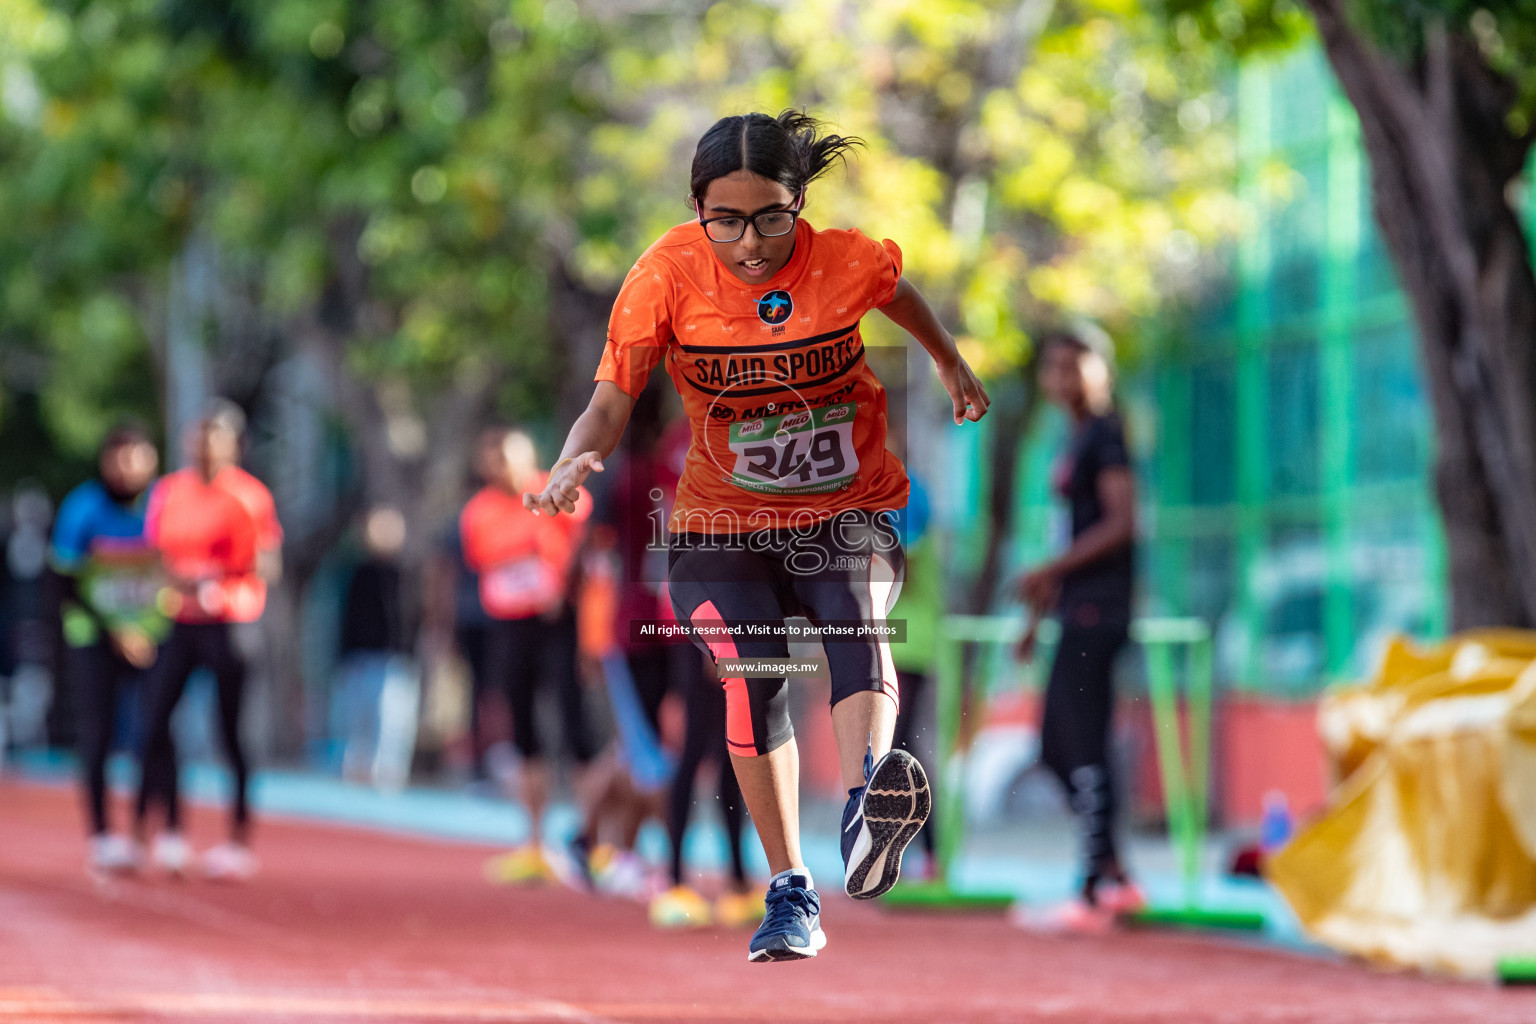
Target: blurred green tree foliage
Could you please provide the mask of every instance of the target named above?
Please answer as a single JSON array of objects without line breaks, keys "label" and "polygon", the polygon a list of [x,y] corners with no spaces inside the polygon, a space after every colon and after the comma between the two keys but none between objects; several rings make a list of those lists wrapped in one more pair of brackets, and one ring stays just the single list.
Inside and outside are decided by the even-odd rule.
[{"label": "blurred green tree foliage", "polygon": [[[64,449],[83,451],[118,407],[146,408],[145,372],[163,339],[168,270],[198,236],[221,252],[220,273],[282,344],[331,344],[337,372],[358,386],[355,422],[380,406],[374,385],[390,381],[433,426],[437,397],[469,395],[526,417],[549,413],[561,391],[584,391],[610,295],[632,259],[664,227],[689,215],[682,202],[693,141],[721,113],[802,105],[870,141],[868,153],[812,194],[812,215],[823,224],[855,224],[903,243],[911,272],[944,306],[976,361],[993,373],[1025,360],[1032,325],[1077,313],[1124,329],[1198,274],[1201,259],[1241,218],[1228,189],[1234,156],[1219,51],[1200,38],[1169,38],[1150,5],[1130,0],[719,3],[579,4],[566,0],[369,0],[2,0],[0,13],[5,278],[0,323],[7,346],[36,355],[48,419]],[[208,324],[211,348],[245,337],[242,327]]]},{"label": "blurred green tree foliage", "polygon": [[1045,0],[848,3],[841,0],[794,0],[783,4],[716,3],[698,21],[672,20],[669,46],[611,50],[601,70],[614,115],[590,137],[591,172],[578,185],[586,216],[617,230],[585,237],[573,255],[579,271],[592,282],[615,280],[642,244],[683,215],[688,161],[699,132],[721,113],[803,106],[828,119],[835,130],[868,139],[868,151],[812,191],[809,216],[819,224],[853,225],[903,244],[908,272],[946,307],[972,358],[993,373],[1025,361],[1030,329],[1069,314],[1091,317],[1121,328],[1156,311],[1164,297],[1197,277],[1199,260],[1242,220],[1230,190],[1235,158],[1221,53],[1198,38],[1170,42],[1155,11],[1134,0]]},{"label": "blurred green tree foliage", "polygon": [[[186,0],[41,4],[17,0],[5,10],[5,206],[9,271],[0,314],[8,340],[33,348],[51,364],[43,390],[62,443],[75,449],[99,432],[117,370],[163,341],[168,270],[198,232],[225,254],[221,271],[271,329],[290,339],[332,335],[343,340],[342,369],[368,381],[397,377],[430,394],[472,359],[513,369],[530,397],[544,393],[540,370],[548,357],[541,205],[569,181],[577,131],[601,114],[571,89],[573,74],[595,56],[595,36],[580,21],[553,25],[536,3],[498,11],[488,3],[208,3]],[[238,337],[240,325],[209,324]]]}]

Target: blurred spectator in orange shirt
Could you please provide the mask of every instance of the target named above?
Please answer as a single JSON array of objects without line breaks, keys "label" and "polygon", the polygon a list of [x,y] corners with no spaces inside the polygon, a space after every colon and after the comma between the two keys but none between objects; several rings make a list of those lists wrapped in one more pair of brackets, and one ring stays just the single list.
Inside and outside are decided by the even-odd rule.
[{"label": "blurred spectator in orange shirt", "polygon": [[553,875],[543,851],[542,816],[548,801],[549,771],[536,720],[537,694],[546,682],[555,685],[561,706],[565,746],[584,768],[595,755],[577,674],[577,632],[571,585],[577,553],[592,506],[591,496],[582,489],[573,516],[543,517],[523,507],[523,492],[542,490],[548,474],[540,469],[531,437],[519,431],[496,427],[481,434],[476,453],[476,467],[486,485],[468,502],[459,519],[466,566],[479,575],[481,602],[491,621],[486,671],[490,685],[506,687],[512,714],[513,744],[519,757],[518,794],[530,818],[529,843],[492,862],[490,872],[506,882],[545,881]]}]

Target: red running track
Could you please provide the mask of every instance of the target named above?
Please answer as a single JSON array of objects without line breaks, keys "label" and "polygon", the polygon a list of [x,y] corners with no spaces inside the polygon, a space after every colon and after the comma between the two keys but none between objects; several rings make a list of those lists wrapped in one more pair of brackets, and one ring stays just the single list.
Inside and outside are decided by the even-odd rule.
[{"label": "red running track", "polygon": [[[1138,932],[1097,939],[1043,939],[1013,931],[1000,918],[893,915],[834,895],[823,912],[830,945],[818,959],[788,964],[748,965],[745,932],[661,933],[647,926],[643,907],[561,891],[496,888],[480,880],[486,849],[285,820],[259,823],[263,874],[243,887],[142,877],[101,886],[84,877],[77,797],[62,787],[0,782],[0,1024],[94,1024],[98,1022],[518,1022],[522,1024],[723,1021],[731,1024],[893,1021],[909,1024],[969,1022],[1099,1022],[1375,1024],[1536,1022],[1536,994],[1430,980],[1184,935]],[[217,816],[199,808],[192,833],[200,847],[217,839]]]}]

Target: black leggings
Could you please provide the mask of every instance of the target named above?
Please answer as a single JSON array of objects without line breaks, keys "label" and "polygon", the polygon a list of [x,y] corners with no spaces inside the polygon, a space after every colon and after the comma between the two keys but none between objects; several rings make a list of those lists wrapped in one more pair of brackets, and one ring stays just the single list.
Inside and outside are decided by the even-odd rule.
[{"label": "black leggings", "polygon": [[[832,621],[883,621],[898,596],[905,563],[897,536],[882,513],[851,509],[804,530],[773,530],[731,535],[672,534],[669,555],[669,592],[675,616],[682,622],[730,626],[730,639],[698,643],[718,663],[720,658],[788,658],[788,645],[784,636],[748,636],[734,627],[746,622],[777,622],[801,614],[817,626]],[[726,697],[726,736],[730,752],[744,757],[768,753],[792,738],[786,678],[721,677]],[[872,639],[825,642],[833,705],[858,692],[884,692],[897,701],[899,690],[888,644]]]},{"label": "black leggings", "polygon": [[591,761],[595,752],[577,671],[577,630],[574,610],[568,606],[554,622],[538,616],[492,622],[487,640],[487,675],[492,682],[506,687],[512,718],[513,743],[521,757],[531,760],[541,759],[545,753],[536,720],[538,693],[546,683],[555,686],[561,713],[563,738],[570,755],[581,765]]},{"label": "black leggings", "polygon": [[[222,742],[232,773],[231,839],[243,843],[248,838],[249,824],[248,790],[249,766],[240,735],[240,718],[247,668],[233,641],[230,623],[177,623],[162,650],[150,677],[149,714],[146,722],[145,775],[138,794],[136,817],[141,824],[146,819],[149,797],[163,793],[166,801],[166,827],[171,831],[179,831],[181,823],[179,780],[171,734],[171,719],[191,675],[199,666],[211,669],[216,679],[218,716]],[[152,784],[149,766],[166,765],[163,787]]]},{"label": "black leggings", "polygon": [[1101,877],[1119,868],[1114,832],[1115,790],[1108,754],[1114,697],[1112,673],[1116,657],[1128,642],[1128,627],[1124,623],[1088,626],[1065,624],[1046,689],[1041,730],[1041,762],[1058,777],[1080,822],[1087,889]]},{"label": "black leggings", "polygon": [[666,650],[674,666],[673,679],[685,703],[686,723],[684,742],[668,794],[668,829],[671,842],[671,872],[673,885],[683,885],[684,841],[693,803],[698,770],[706,759],[714,761],[718,772],[717,795],[725,824],[732,879],[740,888],[746,881],[742,847],[743,803],[739,786],[727,753],[725,725],[726,705],[724,691],[710,675],[700,652],[691,646],[672,646]]},{"label": "black leggings", "polygon": [[[140,706],[145,703],[145,672],[129,664],[104,640],[88,646],[65,648],[65,675],[73,693],[77,725],[77,742],[91,835],[102,835],[109,831],[106,797],[105,767],[117,727],[120,697],[125,688],[136,688]],[[166,795],[164,766],[143,767],[143,774],[163,799]]]}]

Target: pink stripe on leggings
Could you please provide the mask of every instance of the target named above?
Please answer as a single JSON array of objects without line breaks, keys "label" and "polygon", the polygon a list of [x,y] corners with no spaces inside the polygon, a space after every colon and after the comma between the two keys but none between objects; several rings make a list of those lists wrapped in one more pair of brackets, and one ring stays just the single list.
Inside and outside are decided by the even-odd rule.
[{"label": "pink stripe on leggings", "polygon": [[[726,739],[732,752],[744,756],[756,756],[758,752],[753,732],[751,710],[744,677],[721,677],[726,697]],[[733,637],[717,625],[724,621],[713,602],[706,601],[692,612],[689,620],[693,626],[706,632],[705,642],[717,663],[723,658],[735,658],[739,656]]]}]

